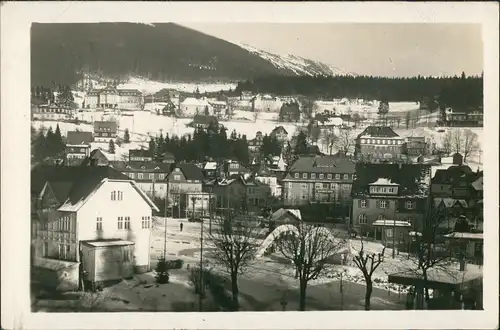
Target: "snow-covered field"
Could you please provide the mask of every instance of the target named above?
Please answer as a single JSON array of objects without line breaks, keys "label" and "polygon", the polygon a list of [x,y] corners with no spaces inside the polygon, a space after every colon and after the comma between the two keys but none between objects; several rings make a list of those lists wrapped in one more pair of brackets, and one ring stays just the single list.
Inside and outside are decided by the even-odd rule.
[{"label": "snow-covered field", "polygon": [[[362,104],[365,102],[345,102],[345,104],[339,101],[314,101],[316,113],[326,111],[324,110],[333,111],[334,108],[337,114],[348,114],[357,113],[367,118],[378,118],[378,111],[379,101],[370,101],[371,105],[366,104]],[[410,111],[414,111],[418,109],[419,105],[414,102],[389,102],[389,114],[399,114],[404,113]]]},{"label": "snow-covered field", "polygon": [[[126,83],[123,83],[117,86],[118,89],[137,89],[145,94],[152,94],[162,89],[173,89],[184,92],[194,92],[197,88],[201,93],[208,92],[216,92],[222,90],[226,90],[235,89],[237,85],[236,83],[192,83],[170,82],[161,82],[138,77],[130,77]],[[104,88],[105,84],[96,80],[91,79],[94,88]]]}]

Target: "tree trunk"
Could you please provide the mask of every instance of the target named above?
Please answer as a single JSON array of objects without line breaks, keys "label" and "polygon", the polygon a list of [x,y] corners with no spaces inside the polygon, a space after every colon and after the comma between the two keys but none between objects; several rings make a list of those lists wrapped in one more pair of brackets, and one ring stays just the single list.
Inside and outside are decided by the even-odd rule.
[{"label": "tree trunk", "polygon": [[302,279],[300,281],[300,293],[299,310],[301,311],[305,311],[306,303],[306,297],[307,281],[306,281]]},{"label": "tree trunk", "polygon": [[232,294],[233,306],[234,310],[238,310],[239,308],[239,301],[238,296],[239,298],[239,292],[237,280],[237,272],[232,272],[231,277],[231,284]]},{"label": "tree trunk", "polygon": [[373,285],[371,279],[366,281],[366,285],[365,302],[365,310],[368,311],[369,311],[371,307],[370,305],[371,301],[371,297],[373,289]]}]

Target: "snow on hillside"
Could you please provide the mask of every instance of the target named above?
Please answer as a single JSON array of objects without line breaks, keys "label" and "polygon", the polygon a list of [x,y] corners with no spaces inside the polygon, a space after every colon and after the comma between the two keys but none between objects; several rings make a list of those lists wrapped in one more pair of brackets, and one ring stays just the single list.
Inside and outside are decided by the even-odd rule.
[{"label": "snow on hillside", "polygon": [[124,83],[117,86],[117,88],[122,89],[137,89],[146,94],[152,94],[162,89],[174,89],[183,92],[193,92],[198,88],[201,93],[208,92],[216,92],[222,90],[236,89],[237,84],[233,83],[213,83],[209,84],[199,83],[165,82],[154,81],[139,77],[130,77],[127,83]]},{"label": "snow on hillside", "polygon": [[270,62],[276,67],[282,69],[287,69],[292,71],[298,75],[356,75],[354,74],[333,66],[323,63],[288,54],[289,55],[283,56],[274,54],[261,50],[249,45],[231,41],[232,43],[252,53],[256,54],[265,60]]}]

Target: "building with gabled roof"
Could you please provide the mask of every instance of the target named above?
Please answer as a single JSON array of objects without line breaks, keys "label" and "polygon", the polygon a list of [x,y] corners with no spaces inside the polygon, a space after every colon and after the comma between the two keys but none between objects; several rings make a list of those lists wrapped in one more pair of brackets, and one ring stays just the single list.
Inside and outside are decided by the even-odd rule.
[{"label": "building with gabled roof", "polygon": [[[45,268],[48,263],[62,265],[67,271],[64,281],[68,289],[77,289],[81,280],[88,280],[85,274],[91,272],[90,265],[86,264],[81,265],[84,271],[79,273],[78,268],[81,261],[82,242],[111,239],[120,239],[134,242],[133,255],[133,266],[137,272],[149,271],[150,249],[150,235],[152,212],[159,210],[151,199],[141,191],[135,182],[116,170],[105,166],[51,166],[41,165],[33,168],[31,172],[32,226],[32,237],[33,267]],[[109,271],[119,274],[121,264],[111,264]]]},{"label": "building with gabled roof", "polygon": [[94,124],[94,141],[99,142],[108,142],[117,138],[117,125],[116,121],[95,121]]},{"label": "building with gabled roof", "polygon": [[430,190],[430,176],[428,166],[423,164],[376,164],[358,163],[356,167],[356,179],[353,184],[352,199],[353,197],[351,227],[359,234],[372,237],[378,240],[389,241],[388,244],[392,244],[394,235],[394,241],[406,240],[408,242],[410,231],[417,231],[422,229],[423,214],[428,210],[429,205],[428,198]]},{"label": "building with gabled roof", "polygon": [[355,177],[355,165],[353,161],[345,157],[329,156],[301,156],[289,167],[283,181],[283,196],[285,205],[302,205],[311,202],[334,203],[350,200],[352,184]]},{"label": "building with gabled roof", "polygon": [[84,158],[90,155],[91,143],[93,141],[93,137],[92,132],[76,131],[70,131],[67,133],[65,150],[67,165],[80,165]]},{"label": "building with gabled roof", "polygon": [[355,158],[364,162],[398,162],[402,159],[404,139],[394,132],[391,127],[383,126],[369,126],[361,133],[357,137],[355,141]]}]

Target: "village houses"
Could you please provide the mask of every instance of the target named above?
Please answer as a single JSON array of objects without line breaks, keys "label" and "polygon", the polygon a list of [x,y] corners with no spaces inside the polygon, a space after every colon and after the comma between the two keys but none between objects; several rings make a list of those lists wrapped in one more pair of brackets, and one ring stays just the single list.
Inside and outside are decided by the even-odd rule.
[{"label": "village houses", "polygon": [[53,103],[51,104],[49,100],[49,104],[40,104],[36,107],[32,113],[32,120],[50,120],[54,121],[69,120],[73,118],[76,114],[76,110],[71,107],[65,105],[61,105]]},{"label": "village houses", "polygon": [[[32,263],[35,268],[59,270],[54,276],[59,290],[77,290],[81,279],[79,274],[84,274],[83,280],[91,280],[95,276],[96,268],[104,262],[107,266],[103,273],[114,280],[130,276],[130,272],[122,273],[121,263],[125,263],[137,272],[145,272],[150,270],[150,236],[152,212],[159,210],[148,196],[141,191],[134,181],[114,169],[104,166],[56,166],[38,165],[31,171],[32,238]],[[83,253],[85,243],[101,245],[110,249],[119,250],[120,259],[108,260],[102,255],[89,256]],[[81,262],[83,272],[78,271]]]},{"label": "village houses", "polygon": [[76,131],[68,131],[66,139],[66,159],[68,164],[80,164],[84,158],[90,156],[91,142],[93,141],[93,137],[92,132]]},{"label": "village houses", "polygon": [[364,161],[373,162],[396,161],[400,159],[403,152],[403,145],[404,139],[394,132],[391,127],[383,126],[370,126],[357,136],[355,143],[355,155],[357,159]]},{"label": "village houses", "polygon": [[94,141],[97,142],[108,142],[111,140],[115,140],[117,136],[117,123],[114,121],[95,121],[94,124]]},{"label": "village houses", "polygon": [[326,202],[333,203],[350,201],[351,192],[353,180],[355,179],[355,163],[346,157],[336,156],[302,156],[293,163],[288,170],[286,175],[283,180],[283,200],[285,205],[297,205],[306,204],[310,202]]},{"label": "village houses", "polygon": [[194,117],[195,115],[199,115],[214,116],[214,110],[213,106],[209,103],[207,99],[205,98],[198,99],[193,97],[188,97],[181,102],[180,107],[180,113],[181,117]]},{"label": "village houses", "polygon": [[275,197],[281,198],[282,194],[282,186],[278,182],[278,176],[276,172],[271,170],[268,166],[262,162],[256,165],[255,165],[252,171],[252,174],[256,180],[265,184],[269,185],[271,191],[271,195]]}]

